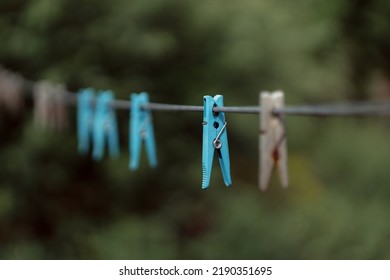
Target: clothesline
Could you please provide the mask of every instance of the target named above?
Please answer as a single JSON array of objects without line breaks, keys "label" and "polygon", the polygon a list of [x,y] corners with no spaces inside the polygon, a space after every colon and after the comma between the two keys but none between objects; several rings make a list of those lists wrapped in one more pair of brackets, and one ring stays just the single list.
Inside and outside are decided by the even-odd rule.
[{"label": "clothesline", "polygon": [[[354,117],[377,116],[390,116],[390,102],[383,104],[342,104],[310,105],[286,106],[283,108],[277,108],[273,109],[273,114],[280,115],[306,116],[317,117]],[[151,102],[141,107],[142,109],[146,109],[154,111],[176,111],[199,112],[203,112],[204,108],[203,106],[156,103]],[[237,113],[244,114],[261,114],[262,108],[258,106],[225,106],[223,107],[217,107],[213,108],[213,112]],[[131,101],[117,99],[111,102],[112,108],[121,110],[131,110]],[[66,102],[71,105],[77,105],[77,93],[66,91]],[[26,85],[32,88],[37,83],[25,79]]]}]

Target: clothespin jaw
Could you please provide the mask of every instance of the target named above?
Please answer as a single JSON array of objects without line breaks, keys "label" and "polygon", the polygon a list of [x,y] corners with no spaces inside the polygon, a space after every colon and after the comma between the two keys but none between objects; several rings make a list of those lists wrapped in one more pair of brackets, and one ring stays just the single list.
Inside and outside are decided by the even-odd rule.
[{"label": "clothespin jaw", "polygon": [[145,109],[144,106],[148,104],[149,100],[148,93],[144,92],[139,94],[131,94],[130,98],[131,102],[130,123],[130,148],[130,160],[129,169],[135,170],[138,168],[140,159],[141,147],[143,141],[145,142],[147,154],[150,166],[153,167],[157,166],[156,146],[151,112],[149,109]]},{"label": "clothespin jaw", "polygon": [[117,122],[115,112],[111,105],[114,100],[113,93],[110,91],[104,91],[97,96],[96,102],[94,123],[93,132],[93,142],[94,144],[93,149],[92,156],[95,160],[99,160],[103,158],[105,142],[107,141],[108,145],[109,153],[111,157],[115,157],[119,156],[119,144]]},{"label": "clothespin jaw", "polygon": [[262,191],[266,191],[271,177],[274,165],[276,164],[279,174],[281,185],[286,188],[288,185],[287,151],[286,134],[283,121],[280,115],[275,115],[273,111],[275,109],[282,109],[284,106],[284,93],[281,91],[277,91],[272,93],[264,92],[260,93],[259,97],[261,109],[260,120],[260,141],[259,145],[260,149],[260,169],[259,186]]},{"label": "clothespin jaw", "polygon": [[86,154],[90,148],[89,148],[92,136],[94,119],[94,107],[95,93],[93,89],[89,88],[88,89],[84,89],[79,92],[77,96],[77,126],[78,146],[78,150],[80,154]]},{"label": "clothespin jaw", "polygon": [[213,107],[223,107],[223,95],[216,95],[214,98],[210,96],[204,96],[203,134],[202,149],[202,189],[207,189],[209,186],[213,162],[214,152],[217,151],[219,161],[225,185],[229,187],[232,183],[230,172],[230,164],[228,143],[225,116],[224,112],[213,112]]}]

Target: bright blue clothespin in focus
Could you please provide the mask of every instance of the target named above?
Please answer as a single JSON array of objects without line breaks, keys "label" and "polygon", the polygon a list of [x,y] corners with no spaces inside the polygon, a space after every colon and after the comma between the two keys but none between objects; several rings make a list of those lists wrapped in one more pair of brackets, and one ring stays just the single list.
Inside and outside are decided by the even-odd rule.
[{"label": "bright blue clothespin in focus", "polygon": [[91,140],[92,136],[94,116],[94,106],[93,101],[94,103],[95,94],[93,89],[88,88],[81,90],[77,96],[77,124],[78,146],[78,150],[80,154],[86,154],[89,150]]},{"label": "bright blue clothespin in focus", "polygon": [[117,122],[115,112],[111,104],[114,100],[113,93],[110,91],[104,91],[98,95],[96,99],[95,112],[95,116],[93,128],[93,143],[94,143],[92,156],[95,160],[99,160],[103,158],[105,142],[107,141],[108,145],[109,153],[111,157],[115,157],[119,155],[119,144]]},{"label": "bright blue clothespin in focus", "polygon": [[204,96],[203,136],[202,151],[202,167],[203,171],[202,182],[202,189],[208,188],[210,181],[214,154],[215,150],[217,153],[224,181],[226,186],[230,186],[232,183],[230,173],[230,164],[228,144],[225,116],[224,112],[214,112],[213,107],[223,107],[223,95],[216,95],[214,98],[210,96]]},{"label": "bright blue clothespin in focus", "polygon": [[142,107],[149,103],[148,93],[144,92],[139,94],[131,94],[130,98],[131,102],[130,123],[130,161],[129,168],[133,170],[137,169],[139,165],[141,148],[142,141],[146,142],[145,143],[150,166],[153,167],[157,166],[157,160],[155,142],[154,132],[153,128],[152,117],[150,110]]}]

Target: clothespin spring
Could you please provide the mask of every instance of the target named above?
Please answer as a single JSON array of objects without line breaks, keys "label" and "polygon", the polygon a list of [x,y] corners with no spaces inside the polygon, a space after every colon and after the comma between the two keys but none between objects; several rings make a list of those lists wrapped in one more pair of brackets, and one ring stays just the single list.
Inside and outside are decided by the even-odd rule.
[{"label": "clothespin spring", "polygon": [[107,133],[109,132],[111,127],[109,121],[109,119],[106,119],[103,126],[104,126],[104,130],[106,134]]},{"label": "clothespin spring", "polygon": [[227,126],[227,122],[225,122],[222,128],[213,142],[213,144],[214,148],[219,149],[222,147],[222,143],[219,138],[226,127]]},{"label": "clothespin spring", "polygon": [[140,134],[142,138],[142,139],[146,139],[147,138],[147,134],[146,127],[147,123],[149,123],[150,119],[148,115],[143,121],[140,126]]},{"label": "clothespin spring", "polygon": [[279,158],[280,158],[279,149],[283,143],[283,142],[286,138],[285,124],[283,116],[280,114],[275,113],[275,108],[272,113],[275,117],[277,117],[282,126],[283,132],[279,139],[277,141],[272,154],[273,160],[276,162],[278,162]]}]

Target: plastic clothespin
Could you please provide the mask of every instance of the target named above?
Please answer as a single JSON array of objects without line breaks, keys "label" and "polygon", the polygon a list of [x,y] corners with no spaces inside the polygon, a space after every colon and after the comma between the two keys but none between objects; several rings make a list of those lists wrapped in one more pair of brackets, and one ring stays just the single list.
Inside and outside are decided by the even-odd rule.
[{"label": "plastic clothespin", "polygon": [[139,94],[131,94],[130,98],[131,102],[130,123],[130,148],[130,161],[129,168],[133,170],[137,169],[139,165],[142,141],[145,142],[147,154],[150,166],[153,167],[157,166],[157,161],[155,140],[153,126],[152,117],[151,113],[149,109],[141,108],[145,105],[149,103],[148,93],[144,92]]},{"label": "plastic clothespin", "polygon": [[217,152],[220,165],[225,185],[229,186],[232,184],[230,172],[230,164],[228,143],[225,116],[224,112],[214,112],[213,107],[223,107],[223,95],[216,95],[214,98],[210,96],[204,96],[203,134],[202,153],[202,168],[203,172],[202,181],[202,189],[205,189],[209,187],[210,179],[211,175],[214,152]]},{"label": "plastic clothespin", "polygon": [[107,139],[110,157],[115,157],[119,156],[119,144],[117,122],[115,112],[111,105],[114,100],[113,93],[110,91],[104,91],[97,96],[96,100],[95,111],[95,115],[93,129],[93,148],[92,157],[96,160],[102,159],[104,152],[104,147]]},{"label": "plastic clothespin", "polygon": [[94,109],[95,93],[93,89],[89,88],[88,89],[84,89],[79,92],[77,96],[77,127],[78,145],[78,149],[80,154],[86,154],[89,150],[93,130],[94,118]]},{"label": "plastic clothespin", "polygon": [[262,111],[260,115],[260,141],[259,145],[260,149],[260,167],[259,186],[262,191],[266,191],[271,177],[274,164],[278,168],[281,185],[286,188],[288,185],[287,151],[286,134],[283,121],[280,115],[275,115],[273,111],[275,109],[280,109],[284,107],[284,93],[281,91],[277,91],[272,93],[265,92],[261,92],[259,96]]}]

